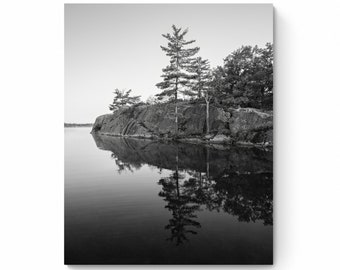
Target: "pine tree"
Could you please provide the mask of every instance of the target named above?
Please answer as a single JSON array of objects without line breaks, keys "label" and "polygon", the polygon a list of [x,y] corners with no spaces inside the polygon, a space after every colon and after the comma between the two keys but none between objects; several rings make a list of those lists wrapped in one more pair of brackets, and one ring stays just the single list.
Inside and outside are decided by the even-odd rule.
[{"label": "pine tree", "polygon": [[214,92],[212,86],[212,72],[210,69],[209,61],[206,59],[203,60],[201,57],[196,57],[192,62],[188,70],[188,71],[192,73],[191,80],[190,89],[184,93],[190,96],[200,98],[203,96],[206,103],[206,133],[208,134],[210,133],[209,112],[210,103],[213,97]]},{"label": "pine tree", "polygon": [[201,98],[202,96],[203,91],[207,90],[208,86],[210,82],[210,68],[209,61],[206,59],[203,60],[201,57],[198,57],[193,60],[191,64],[188,68],[188,71],[192,73],[190,85],[190,89],[184,92],[186,93],[184,94],[194,97]]},{"label": "pine tree", "polygon": [[131,89],[127,91],[116,89],[113,92],[115,96],[114,97],[112,104],[109,105],[109,109],[114,112],[124,106],[127,106],[135,104],[139,102],[140,102],[140,96],[130,96],[130,94],[132,90]]},{"label": "pine tree", "polygon": [[170,57],[170,64],[162,70],[163,72],[163,81],[155,85],[159,88],[163,90],[160,94],[156,96],[161,97],[167,96],[171,98],[175,101],[175,111],[176,135],[178,131],[178,125],[177,104],[178,94],[184,91],[186,86],[188,86],[190,82],[190,74],[188,74],[188,68],[192,61],[192,57],[199,51],[199,47],[186,48],[186,46],[196,41],[194,40],[186,41],[184,38],[188,31],[188,29],[182,30],[182,28],[177,28],[174,24],[172,27],[173,33],[171,34],[168,33],[161,36],[165,37],[168,41],[167,47],[161,46],[161,49],[166,52],[166,55]]}]

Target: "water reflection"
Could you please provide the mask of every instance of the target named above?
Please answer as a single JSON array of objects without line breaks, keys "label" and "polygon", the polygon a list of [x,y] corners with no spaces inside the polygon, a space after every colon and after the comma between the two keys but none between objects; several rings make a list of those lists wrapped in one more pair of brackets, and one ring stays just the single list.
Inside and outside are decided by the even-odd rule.
[{"label": "water reflection", "polygon": [[200,206],[195,200],[193,194],[194,188],[195,187],[186,181],[182,182],[185,176],[180,173],[176,169],[169,177],[163,178],[159,180],[159,184],[162,185],[162,190],[158,195],[165,198],[164,199],[167,203],[166,207],[171,213],[173,217],[169,220],[169,224],[165,226],[165,229],[170,230],[171,236],[166,240],[174,241],[178,245],[182,244],[184,240],[188,241],[188,234],[198,234],[193,228],[199,228],[201,227],[200,223],[195,220],[197,218],[196,211],[199,211]]},{"label": "water reflection", "polygon": [[224,212],[237,217],[239,222],[252,222],[259,221],[266,225],[273,225],[272,152],[254,148],[213,146],[191,145],[182,143],[164,142],[127,138],[121,138],[93,135],[95,141],[98,148],[111,151],[111,155],[118,168],[118,172],[139,170],[145,164],[156,167],[160,170],[165,169],[172,170],[168,177],[162,177],[157,183],[162,187],[159,196],[163,198],[171,215],[168,223],[164,228],[170,232],[169,240],[178,245],[190,240],[190,236],[195,235],[199,232],[201,225],[197,220],[198,212],[204,210]]}]

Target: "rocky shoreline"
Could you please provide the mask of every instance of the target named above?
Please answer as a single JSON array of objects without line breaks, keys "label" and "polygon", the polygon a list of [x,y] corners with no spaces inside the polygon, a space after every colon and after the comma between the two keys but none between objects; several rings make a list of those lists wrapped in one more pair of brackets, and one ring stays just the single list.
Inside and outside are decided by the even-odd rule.
[{"label": "rocky shoreline", "polygon": [[174,109],[174,104],[139,105],[121,109],[114,113],[103,115],[98,117],[93,125],[91,133],[100,135],[149,139],[153,139],[167,141],[172,140],[197,144],[223,144],[230,145],[234,144],[241,145],[267,147],[272,147],[273,143],[273,116],[272,112],[266,112],[251,108],[230,109],[226,110],[212,106],[210,108],[210,121],[209,125],[210,133],[206,135],[205,107],[204,104],[191,104],[183,102],[179,104],[179,114],[178,133],[175,133],[175,123],[173,115]]},{"label": "rocky shoreline", "polygon": [[144,140],[166,142],[178,142],[190,144],[194,144],[210,146],[210,147],[222,150],[228,149],[229,146],[233,145],[237,146],[252,147],[264,148],[268,149],[272,149],[273,145],[268,143],[261,143],[241,142],[243,141],[235,142],[230,142],[228,137],[223,137],[223,139],[209,139],[197,137],[179,138],[160,138],[156,136],[152,137],[148,137],[135,135],[119,135],[108,133],[97,132],[91,131],[90,133],[95,136],[107,136],[107,137],[139,139]]}]

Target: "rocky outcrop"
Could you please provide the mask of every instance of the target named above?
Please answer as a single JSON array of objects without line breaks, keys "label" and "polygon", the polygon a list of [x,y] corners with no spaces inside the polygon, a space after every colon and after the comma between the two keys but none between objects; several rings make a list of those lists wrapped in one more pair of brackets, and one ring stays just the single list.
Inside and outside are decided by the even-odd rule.
[{"label": "rocky outcrop", "polygon": [[194,105],[182,102],[178,106],[178,134],[175,134],[175,106],[173,103],[150,105],[142,105],[123,108],[117,111],[113,114],[108,114],[97,117],[92,130],[95,133],[117,136],[168,139],[175,138],[182,139],[195,142],[200,141],[215,143],[250,143],[272,145],[272,136],[273,118],[272,113],[262,112],[255,109],[245,108],[225,110],[211,105],[209,110],[210,118],[209,125],[210,131],[210,135],[206,137],[206,109],[205,104],[196,104]]},{"label": "rocky outcrop", "polygon": [[262,112],[258,110],[250,108],[241,108],[233,111],[229,122],[229,126],[232,138],[238,142],[246,142],[261,144],[265,144],[272,145],[273,141],[273,114],[266,112]]}]

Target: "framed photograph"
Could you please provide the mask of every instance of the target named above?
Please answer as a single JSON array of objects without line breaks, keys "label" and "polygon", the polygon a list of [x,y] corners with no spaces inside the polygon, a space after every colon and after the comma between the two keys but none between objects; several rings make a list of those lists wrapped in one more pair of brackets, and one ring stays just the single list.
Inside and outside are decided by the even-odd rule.
[{"label": "framed photograph", "polygon": [[65,30],[65,264],[273,264],[273,6],[269,4],[64,4]]}]

